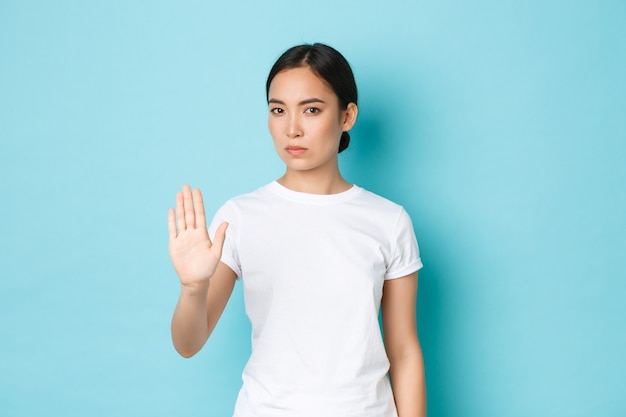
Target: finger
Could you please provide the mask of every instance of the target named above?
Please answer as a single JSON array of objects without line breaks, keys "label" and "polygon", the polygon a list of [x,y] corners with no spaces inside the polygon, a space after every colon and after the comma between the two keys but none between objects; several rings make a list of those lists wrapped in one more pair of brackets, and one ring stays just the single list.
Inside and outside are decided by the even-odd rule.
[{"label": "finger", "polygon": [[192,195],[190,186],[186,184],[183,187],[183,195],[184,215],[185,223],[187,229],[191,228],[195,228],[195,215],[194,211]]},{"label": "finger", "polygon": [[226,232],[227,229],[229,224],[226,222],[222,222],[216,231],[213,242],[212,250],[213,249],[217,248],[218,252],[221,258],[221,252],[224,244]]},{"label": "finger", "polygon": [[196,224],[197,227],[206,229],[206,221],[205,212],[202,195],[200,189],[196,188],[193,195],[194,201]]},{"label": "finger", "polygon": [[169,239],[172,240],[176,238],[177,237],[176,224],[175,214],[174,209],[170,208],[168,211],[168,227]]},{"label": "finger", "polygon": [[184,211],[183,196],[182,192],[178,192],[176,195],[176,214],[178,230],[179,232],[185,230],[186,230]]}]

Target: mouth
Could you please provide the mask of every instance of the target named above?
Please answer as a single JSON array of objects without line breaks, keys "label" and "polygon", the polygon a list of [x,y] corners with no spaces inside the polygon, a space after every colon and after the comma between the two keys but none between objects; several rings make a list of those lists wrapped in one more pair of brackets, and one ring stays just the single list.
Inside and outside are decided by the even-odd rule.
[{"label": "mouth", "polygon": [[293,155],[295,156],[304,154],[307,150],[308,149],[303,147],[297,146],[289,146],[285,148],[288,154]]}]

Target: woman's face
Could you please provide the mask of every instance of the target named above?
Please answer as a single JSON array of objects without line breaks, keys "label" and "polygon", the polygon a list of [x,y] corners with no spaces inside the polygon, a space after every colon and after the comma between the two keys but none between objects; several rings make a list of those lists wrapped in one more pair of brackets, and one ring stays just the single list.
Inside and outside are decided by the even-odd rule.
[{"label": "woman's face", "polygon": [[279,72],[271,82],[269,90],[269,108],[268,125],[278,155],[286,163],[288,170],[302,170],[337,169],[337,158],[339,143],[342,132],[350,129],[355,122],[357,110],[355,103],[350,103],[347,110],[340,110],[338,98],[330,86],[311,71],[309,67],[299,67]]}]

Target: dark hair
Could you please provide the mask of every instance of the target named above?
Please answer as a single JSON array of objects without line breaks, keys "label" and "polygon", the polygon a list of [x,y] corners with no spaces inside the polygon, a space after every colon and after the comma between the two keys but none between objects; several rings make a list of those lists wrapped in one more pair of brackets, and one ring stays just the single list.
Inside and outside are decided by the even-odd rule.
[{"label": "dark hair", "polygon": [[[269,100],[269,90],[271,82],[278,73],[284,70],[302,67],[309,67],[316,75],[329,84],[339,100],[341,110],[347,109],[349,103],[357,103],[358,94],[355,80],[350,65],[341,53],[329,46],[319,43],[314,44],[305,44],[292,47],[283,53],[274,64],[269,73],[266,84],[266,99]],[[349,146],[350,136],[348,132],[343,132],[340,141],[338,152],[345,150]]]}]

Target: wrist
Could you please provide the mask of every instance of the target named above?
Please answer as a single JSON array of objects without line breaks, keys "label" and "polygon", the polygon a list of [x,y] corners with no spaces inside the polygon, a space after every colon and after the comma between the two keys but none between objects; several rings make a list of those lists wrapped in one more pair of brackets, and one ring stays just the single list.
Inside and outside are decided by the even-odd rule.
[{"label": "wrist", "polygon": [[191,283],[181,283],[181,296],[189,296],[193,297],[198,296],[206,296],[209,286],[209,280],[199,282]]}]

